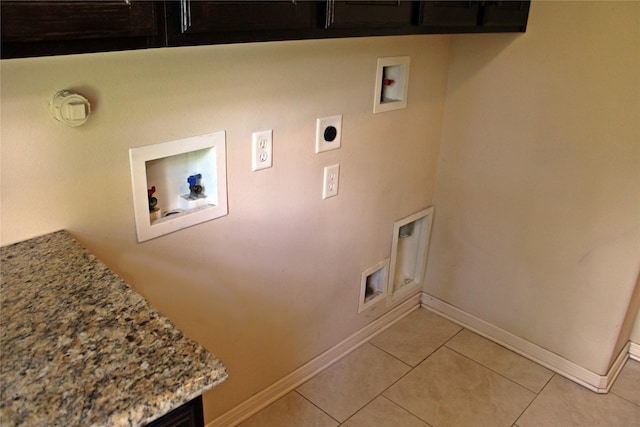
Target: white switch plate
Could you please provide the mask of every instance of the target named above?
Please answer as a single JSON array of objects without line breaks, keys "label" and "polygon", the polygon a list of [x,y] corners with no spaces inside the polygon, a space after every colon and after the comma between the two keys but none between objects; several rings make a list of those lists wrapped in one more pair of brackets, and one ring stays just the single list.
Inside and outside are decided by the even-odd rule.
[{"label": "white switch plate", "polygon": [[272,149],[273,143],[272,134],[272,130],[266,130],[262,131],[257,131],[252,133],[252,171],[256,171],[272,167]]},{"label": "white switch plate", "polygon": [[325,199],[336,196],[338,194],[339,180],[339,164],[335,164],[333,165],[324,167],[323,190],[323,199]]},{"label": "white switch plate", "polygon": [[337,149],[341,147],[341,137],[342,115],[336,115],[334,116],[326,117],[317,119],[316,128],[316,153]]}]

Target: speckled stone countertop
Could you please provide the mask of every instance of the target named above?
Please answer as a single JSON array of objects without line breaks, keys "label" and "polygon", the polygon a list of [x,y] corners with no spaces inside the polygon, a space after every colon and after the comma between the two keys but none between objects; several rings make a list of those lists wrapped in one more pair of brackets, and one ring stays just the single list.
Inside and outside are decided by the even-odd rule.
[{"label": "speckled stone countertop", "polygon": [[185,336],[167,319],[157,312],[136,292],[64,231],[54,233],[0,248],[0,425],[6,426],[141,426],[180,406],[225,380],[228,374],[222,363],[200,345]]}]

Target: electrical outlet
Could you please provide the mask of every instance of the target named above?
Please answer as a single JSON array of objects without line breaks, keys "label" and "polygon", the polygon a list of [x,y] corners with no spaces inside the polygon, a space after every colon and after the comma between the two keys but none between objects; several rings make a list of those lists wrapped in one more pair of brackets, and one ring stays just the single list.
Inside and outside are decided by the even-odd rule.
[{"label": "electrical outlet", "polygon": [[317,119],[316,128],[316,153],[337,149],[341,147],[341,137],[342,115],[336,115]]},{"label": "electrical outlet", "polygon": [[323,190],[323,199],[325,199],[336,196],[338,194],[339,180],[339,164],[335,164],[333,165],[324,167]]},{"label": "electrical outlet", "polygon": [[272,167],[272,147],[273,143],[272,136],[272,130],[267,130],[263,131],[252,132],[252,171],[256,171]]}]

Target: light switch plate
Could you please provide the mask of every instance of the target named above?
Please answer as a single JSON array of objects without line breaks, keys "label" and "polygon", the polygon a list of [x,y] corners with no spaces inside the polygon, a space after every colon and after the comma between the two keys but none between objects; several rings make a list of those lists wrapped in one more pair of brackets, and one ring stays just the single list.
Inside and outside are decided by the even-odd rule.
[{"label": "light switch plate", "polygon": [[334,116],[326,117],[317,119],[316,128],[316,153],[337,149],[341,147],[341,139],[342,115],[336,115]]}]

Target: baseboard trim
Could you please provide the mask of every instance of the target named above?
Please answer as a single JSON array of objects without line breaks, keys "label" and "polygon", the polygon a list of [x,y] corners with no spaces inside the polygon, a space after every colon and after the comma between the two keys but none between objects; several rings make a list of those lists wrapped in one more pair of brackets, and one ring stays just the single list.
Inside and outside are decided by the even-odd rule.
[{"label": "baseboard trim", "polygon": [[632,342],[630,342],[629,345],[629,357],[632,359],[640,362],[640,344]]},{"label": "baseboard trim", "polygon": [[[597,393],[607,393],[622,368],[630,353],[630,348],[632,343],[628,343],[621,351],[607,374],[603,376],[595,373],[573,362],[522,338],[510,333],[426,293],[422,293],[421,300],[422,306],[509,349]],[[640,346],[637,346],[636,351],[640,350]]]},{"label": "baseboard trim", "polygon": [[205,427],[224,427],[235,426],[299,386],[315,375],[334,363],[391,326],[404,317],[421,306],[421,294],[418,293],[372,322],[333,347],[321,354],[290,374],[263,390],[254,395],[239,405],[208,423]]}]

